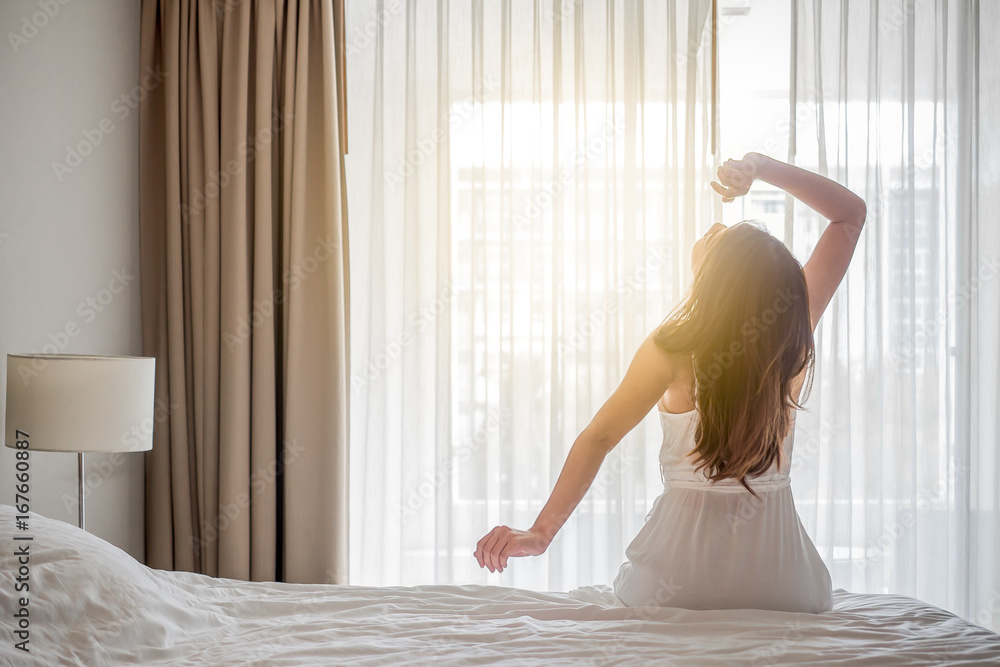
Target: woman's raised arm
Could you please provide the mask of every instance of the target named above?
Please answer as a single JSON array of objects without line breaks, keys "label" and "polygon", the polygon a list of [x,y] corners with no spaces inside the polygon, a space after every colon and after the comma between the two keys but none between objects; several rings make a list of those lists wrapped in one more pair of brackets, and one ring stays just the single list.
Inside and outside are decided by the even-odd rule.
[{"label": "woman's raised arm", "polygon": [[849,189],[825,177],[752,151],[741,160],[727,160],[718,170],[720,184],[712,181],[711,185],[727,202],[747,193],[753,181],[759,179],[781,188],[816,211],[830,222],[803,268],[808,288],[811,324],[814,329],[846,273],[867,216],[865,201]]}]

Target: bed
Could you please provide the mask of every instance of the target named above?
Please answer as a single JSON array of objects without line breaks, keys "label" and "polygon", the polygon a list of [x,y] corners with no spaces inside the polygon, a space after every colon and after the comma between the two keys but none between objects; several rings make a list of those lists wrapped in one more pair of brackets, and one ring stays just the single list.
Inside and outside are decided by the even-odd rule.
[{"label": "bed", "polygon": [[[30,513],[27,530],[17,530],[13,507],[0,504],[3,622],[8,627],[0,647],[0,662],[10,665],[143,665],[490,664],[680,664],[687,665],[850,664],[855,665],[1000,664],[1000,636],[938,608],[904,596],[856,594],[835,590],[833,611],[819,615],[751,610],[701,611],[620,607],[607,585],[583,587],[570,592],[542,592],[483,585],[433,585],[397,587],[255,583],[147,568],[113,545],[72,525]],[[27,596],[30,654],[15,648],[20,596]],[[29,544],[29,593],[15,593],[19,564],[16,550]]]}]

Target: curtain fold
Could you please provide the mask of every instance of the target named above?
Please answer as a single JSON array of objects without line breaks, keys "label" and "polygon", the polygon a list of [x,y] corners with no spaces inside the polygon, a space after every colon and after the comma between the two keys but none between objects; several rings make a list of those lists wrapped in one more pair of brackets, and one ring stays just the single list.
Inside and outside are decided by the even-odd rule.
[{"label": "curtain fold", "polygon": [[[812,434],[814,447],[797,448],[793,487],[801,517],[831,571],[834,586],[857,592],[906,594],[930,602],[995,631],[1000,629],[1000,428],[997,413],[1000,397],[1000,229],[996,221],[1000,192],[995,156],[998,149],[998,67],[985,41],[1000,25],[995,2],[796,0],[793,4],[792,140],[789,160],[842,182],[867,199],[869,220],[847,276],[819,327],[817,381],[806,412],[799,417],[799,435]],[[795,205],[795,253],[801,257],[817,239],[818,222],[811,210]]]},{"label": "curtain fold", "polygon": [[679,299],[690,280],[690,246],[718,218],[719,205],[708,185],[718,161],[712,153],[712,3],[533,0],[407,3],[375,0],[347,5],[346,26],[352,151],[347,162],[353,226],[351,422],[351,581],[364,586],[481,581],[549,591],[611,581],[661,486],[656,455],[663,435],[653,414],[610,455],[593,488],[543,557],[519,561],[501,576],[479,569],[473,556],[477,540],[496,523],[527,529],[547,499],[573,441],[620,381],[638,345]]},{"label": "curtain fold", "polygon": [[157,398],[169,406],[167,419],[154,430],[154,446],[146,460],[147,561],[150,566],[252,580],[347,583],[347,332],[349,319],[343,100],[347,92],[339,72],[337,31],[343,31],[342,2],[211,3],[192,0],[146,0],[142,4],[141,67],[163,72],[162,82],[140,106],[140,238],[144,353],[157,358]]}]

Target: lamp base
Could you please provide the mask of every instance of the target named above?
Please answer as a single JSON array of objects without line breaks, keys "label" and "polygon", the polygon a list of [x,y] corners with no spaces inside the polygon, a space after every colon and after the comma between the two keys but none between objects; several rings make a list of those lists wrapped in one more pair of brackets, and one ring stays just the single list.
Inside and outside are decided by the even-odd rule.
[{"label": "lamp base", "polygon": [[84,495],[84,452],[78,452],[78,519],[79,527],[85,530],[85,518]]}]

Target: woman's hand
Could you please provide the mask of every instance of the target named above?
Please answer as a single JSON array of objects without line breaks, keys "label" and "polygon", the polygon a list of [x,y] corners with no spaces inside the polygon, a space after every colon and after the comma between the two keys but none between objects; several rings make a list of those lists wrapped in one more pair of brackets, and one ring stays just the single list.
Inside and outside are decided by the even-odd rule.
[{"label": "woman's hand", "polygon": [[760,166],[765,156],[755,153],[747,153],[742,160],[727,160],[717,171],[719,182],[712,181],[710,185],[721,196],[724,203],[732,202],[735,197],[746,195],[751,185],[757,177]]},{"label": "woman's hand", "polygon": [[491,573],[497,571],[502,572],[507,566],[508,557],[525,556],[536,556],[545,552],[549,542],[541,533],[533,530],[523,531],[503,526],[497,526],[483,537],[477,544],[477,548],[474,554],[479,563],[480,567],[487,567]]}]

